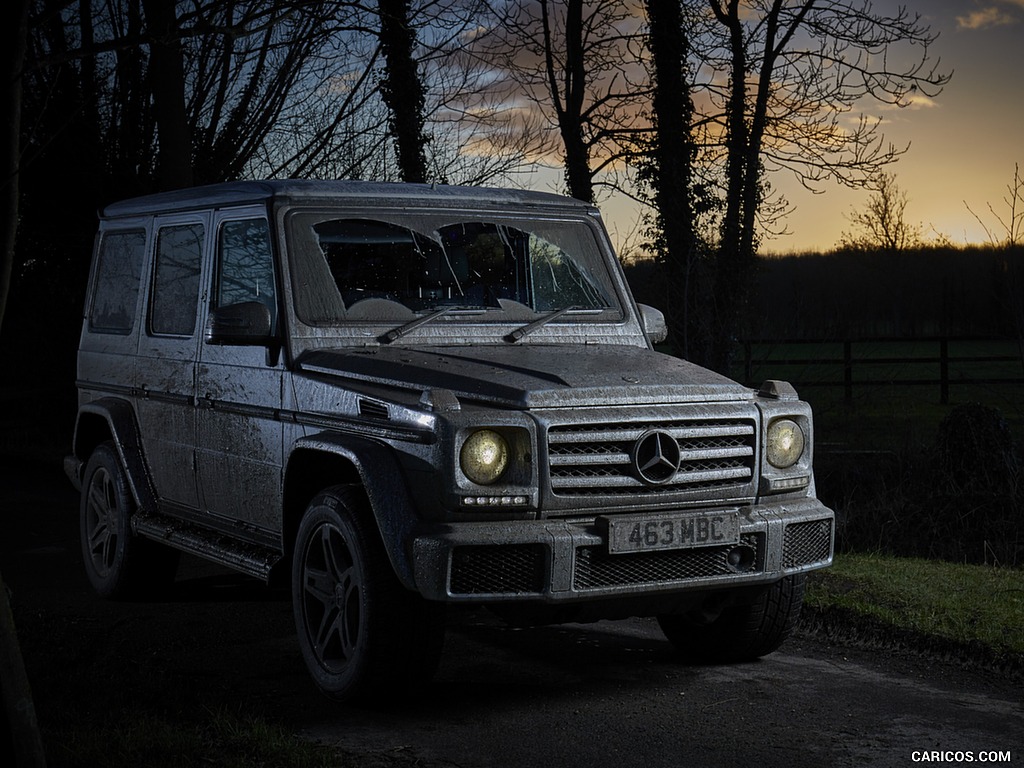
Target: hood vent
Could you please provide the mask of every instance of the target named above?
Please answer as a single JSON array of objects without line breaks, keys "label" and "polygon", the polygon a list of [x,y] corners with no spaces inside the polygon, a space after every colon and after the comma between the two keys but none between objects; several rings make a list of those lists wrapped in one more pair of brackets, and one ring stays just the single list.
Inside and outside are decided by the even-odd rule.
[{"label": "hood vent", "polygon": [[367,418],[389,421],[389,410],[387,404],[375,401],[360,398],[358,405],[360,416]]}]

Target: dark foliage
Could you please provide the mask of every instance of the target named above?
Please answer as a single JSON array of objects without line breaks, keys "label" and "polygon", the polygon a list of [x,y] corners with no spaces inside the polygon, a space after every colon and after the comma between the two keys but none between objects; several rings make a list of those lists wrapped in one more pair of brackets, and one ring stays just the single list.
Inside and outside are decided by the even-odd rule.
[{"label": "dark foliage", "polygon": [[749,338],[857,338],[882,336],[896,338],[944,335],[992,335],[1015,336],[1024,275],[1024,248],[1000,248],[970,247],[961,249],[932,247],[893,253],[881,251],[767,258],[759,260],[751,311],[742,334]]},{"label": "dark foliage", "polygon": [[877,551],[896,555],[941,559],[955,562],[982,563],[1016,567],[1024,564],[1024,477],[1019,446],[1015,445],[1009,425],[997,409],[975,404],[954,407],[940,425],[933,443],[924,450],[890,454],[825,457],[820,470],[822,495],[842,510],[838,547],[846,551]]},{"label": "dark foliage", "polygon": [[[841,252],[780,257],[763,257],[757,261],[749,308],[741,324],[740,338],[779,340],[788,339],[834,339],[882,337],[905,339],[940,336],[1019,336],[1021,305],[1024,301],[1024,247],[1009,248],[968,247],[962,248],[922,248],[895,254],[881,252]],[[627,276],[638,300],[666,309],[652,262],[642,262],[626,267]]]}]

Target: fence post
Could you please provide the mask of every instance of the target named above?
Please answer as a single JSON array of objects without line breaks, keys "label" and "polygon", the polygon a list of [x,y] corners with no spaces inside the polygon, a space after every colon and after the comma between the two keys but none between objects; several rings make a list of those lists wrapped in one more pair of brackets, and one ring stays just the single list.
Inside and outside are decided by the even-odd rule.
[{"label": "fence post", "polygon": [[844,395],[846,403],[851,403],[853,399],[852,391],[853,389],[853,371],[852,348],[852,343],[850,339],[845,339],[843,343],[844,371]]},{"label": "fence post", "polygon": [[945,336],[940,339],[940,403],[944,405],[948,404],[949,398],[949,369],[948,340]]}]

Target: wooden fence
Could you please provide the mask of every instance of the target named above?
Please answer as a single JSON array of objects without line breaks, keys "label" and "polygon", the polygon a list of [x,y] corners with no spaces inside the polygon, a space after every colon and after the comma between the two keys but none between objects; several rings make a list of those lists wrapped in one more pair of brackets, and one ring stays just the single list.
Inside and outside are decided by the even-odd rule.
[{"label": "wooden fence", "polygon": [[[855,388],[885,386],[938,386],[941,403],[948,404],[951,384],[966,383],[981,385],[1024,385],[1024,351],[1018,341],[1012,339],[935,337],[911,339],[874,338],[834,340],[830,339],[742,340],[744,382],[754,387],[769,373],[780,370],[785,374],[776,377],[790,380],[801,387],[842,387],[846,402],[852,401]],[[926,354],[915,354],[923,348],[927,349]]]}]

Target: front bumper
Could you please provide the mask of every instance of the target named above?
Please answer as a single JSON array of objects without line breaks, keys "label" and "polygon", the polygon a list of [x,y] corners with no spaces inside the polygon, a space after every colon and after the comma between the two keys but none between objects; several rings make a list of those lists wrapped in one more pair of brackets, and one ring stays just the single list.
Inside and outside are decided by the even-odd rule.
[{"label": "front bumper", "polygon": [[[413,541],[414,570],[417,588],[428,599],[455,602],[535,601],[561,603],[628,596],[671,594],[770,583],[782,577],[831,565],[834,548],[834,513],[814,498],[791,502],[741,508],[740,544],[624,554],[609,554],[606,540],[597,523],[560,520],[453,524],[422,532]],[[746,553],[739,568],[729,554],[739,545]]]}]

